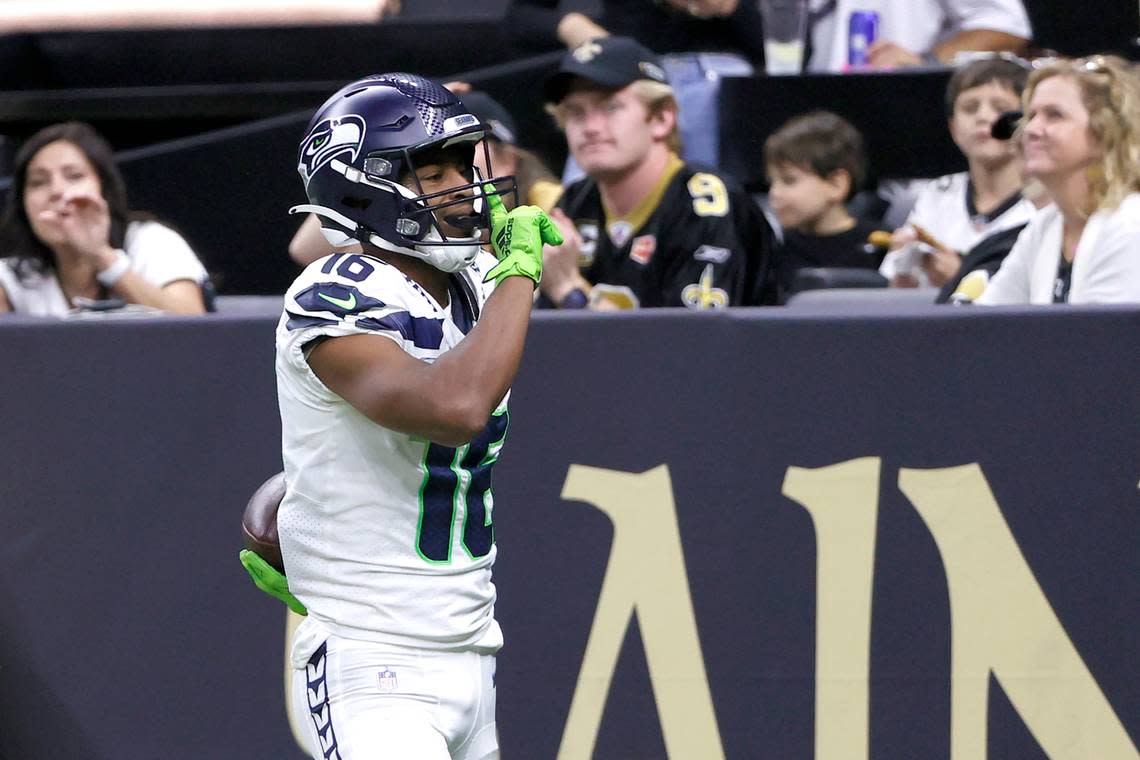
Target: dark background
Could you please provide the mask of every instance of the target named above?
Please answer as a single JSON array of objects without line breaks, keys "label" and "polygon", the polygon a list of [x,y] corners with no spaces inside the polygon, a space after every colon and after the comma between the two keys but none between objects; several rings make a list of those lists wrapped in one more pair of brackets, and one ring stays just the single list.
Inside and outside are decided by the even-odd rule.
[{"label": "dark background", "polygon": [[[498,661],[499,719],[504,758],[555,757],[609,554],[613,528],[601,511],[559,496],[571,463],[637,472],[668,464],[706,669],[728,758],[811,758],[814,727],[815,545],[810,516],[779,492],[788,466],[819,467],[865,456],[882,457],[871,645],[871,758],[949,758],[949,612],[945,576],[933,538],[897,486],[899,469],[979,464],[1028,563],[1076,649],[1135,742],[1140,735],[1140,510],[1137,503],[1140,356],[1132,349],[1140,323],[1137,309],[929,309],[842,318],[776,309],[701,315],[657,310],[611,317],[551,314],[536,317],[512,397],[512,429],[496,476],[497,612],[508,642]],[[0,758],[298,758],[282,708],[284,607],[253,589],[237,560],[240,512],[258,484],[281,468],[273,366],[273,318],[221,316],[75,323],[0,318],[0,621]],[[596,758],[662,758],[664,751],[638,628],[630,626],[596,745]],[[1000,688],[990,684],[989,756],[1043,758]]]}]

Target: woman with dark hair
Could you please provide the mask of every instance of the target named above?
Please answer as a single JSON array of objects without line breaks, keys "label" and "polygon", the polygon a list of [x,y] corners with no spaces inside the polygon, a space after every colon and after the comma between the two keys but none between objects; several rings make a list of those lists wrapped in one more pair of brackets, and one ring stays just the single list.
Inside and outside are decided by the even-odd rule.
[{"label": "woman with dark hair", "polygon": [[0,224],[0,303],[0,311],[13,311],[40,316],[61,316],[89,301],[115,299],[168,312],[188,314],[205,312],[202,286],[208,275],[184,239],[168,226],[129,210],[125,186],[108,143],[89,125],[72,122],[45,127],[27,140],[16,155],[11,191]]}]

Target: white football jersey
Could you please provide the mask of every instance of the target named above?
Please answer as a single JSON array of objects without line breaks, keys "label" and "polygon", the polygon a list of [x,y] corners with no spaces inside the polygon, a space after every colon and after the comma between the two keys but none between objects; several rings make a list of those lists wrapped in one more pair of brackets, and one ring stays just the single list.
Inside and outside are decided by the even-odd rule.
[{"label": "white football jersey", "polygon": [[933,235],[954,250],[967,252],[983,239],[993,234],[1027,223],[1037,211],[1030,201],[1020,196],[1011,200],[988,214],[981,214],[971,207],[970,180],[968,171],[931,180],[919,193],[908,221],[921,225]]},{"label": "white football jersey", "polygon": [[[989,236],[1027,223],[1037,211],[1036,207],[1027,199],[1018,195],[988,214],[979,213],[972,206],[968,171],[930,180],[919,192],[907,222],[921,226],[934,237],[952,249],[964,254]],[[921,267],[921,253],[931,250],[924,245],[917,243],[888,253],[880,267],[880,273],[889,279],[898,274],[910,272],[925,286],[927,279]]]},{"label": "white football jersey", "polygon": [[491,470],[505,439],[508,419],[505,397],[482,433],[468,444],[455,449],[382,427],[363,415],[320,381],[308,365],[306,353],[319,340],[363,333],[394,341],[412,356],[429,363],[458,344],[473,326],[494,285],[482,283],[483,273],[495,264],[491,254],[481,254],[472,267],[451,277],[450,304],[439,304],[422,287],[382,260],[365,255],[335,254],[310,264],[289,289],[276,336],[276,365],[287,490],[278,514],[280,543],[291,590],[308,608],[310,616],[343,637],[435,649],[498,648],[502,638],[493,616],[495,592],[490,573],[496,554],[492,521]]}]

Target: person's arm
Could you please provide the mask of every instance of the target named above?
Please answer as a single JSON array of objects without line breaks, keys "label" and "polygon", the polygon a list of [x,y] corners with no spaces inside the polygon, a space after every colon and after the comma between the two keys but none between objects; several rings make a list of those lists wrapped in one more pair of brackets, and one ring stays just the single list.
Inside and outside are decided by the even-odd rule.
[{"label": "person's arm", "polygon": [[1029,42],[1027,38],[1004,32],[991,29],[966,29],[932,48],[933,55],[944,63],[952,63],[959,52],[1006,52],[1019,53],[1025,50]]},{"label": "person's arm", "polygon": [[[189,279],[182,279],[171,282],[159,287],[149,282],[136,272],[128,270],[108,289],[126,302],[149,306],[174,314],[205,314],[205,307],[200,284]],[[108,249],[107,253],[112,257],[103,268],[104,270],[113,265],[117,253]]]},{"label": "person's arm", "polygon": [[154,284],[133,269],[125,253],[113,249],[109,242],[110,219],[106,200],[97,195],[78,195],[68,199],[62,212],[50,211],[44,213],[56,215],[66,238],[66,245],[91,262],[99,282],[110,291],[127,302],[148,306],[172,313],[197,314],[206,312],[199,284],[187,279],[177,279],[160,286]]},{"label": "person's arm", "polygon": [[309,365],[325,385],[374,422],[388,428],[450,446],[465,444],[481,431],[513,380],[522,356],[534,286],[526,277],[512,277],[503,282],[489,298],[478,323],[459,345],[431,364],[415,359],[390,340],[368,335],[354,335],[324,340],[309,352]]},{"label": "person's arm", "polygon": [[[541,287],[543,294],[557,306],[562,306],[573,291],[580,291],[585,297],[590,291],[590,285],[582,275],[578,264],[582,239],[575,225],[562,208],[555,207],[550,213],[550,217],[558,227],[565,241],[560,246],[547,246],[544,250],[544,275]],[[580,308],[583,304],[583,298],[573,304]]]},{"label": "person's arm", "polygon": [[12,312],[12,307],[2,286],[0,287],[0,313],[7,312]]},{"label": "person's arm", "polygon": [[608,31],[590,18],[579,12],[571,12],[560,18],[556,27],[557,38],[569,49],[574,49],[588,40],[609,35]]},{"label": "person's arm", "polygon": [[314,214],[308,214],[290,242],[288,250],[289,256],[294,262],[303,267],[335,251],[346,252],[360,252],[360,246],[358,245],[335,249],[325,238],[321,231],[320,218]]},{"label": "person's arm", "polygon": [[505,23],[512,41],[521,49],[532,50],[549,49],[558,44],[569,45],[561,36],[560,25],[564,18],[571,16],[576,18],[568,22],[571,30],[576,32],[575,27],[586,29],[581,20],[592,23],[588,17],[578,12],[563,13],[559,8],[559,0],[512,0],[507,7]]},{"label": "person's arm", "polygon": [[1087,257],[1085,261],[1076,260],[1073,266],[1083,269],[1079,289],[1076,299],[1070,298],[1073,303],[1140,303],[1140,258],[1137,254],[1140,249],[1140,197],[1131,195],[1119,209],[1103,222],[1104,228],[1092,249],[1080,251],[1080,257]]},{"label": "person's arm", "polygon": [[1028,39],[1003,32],[987,29],[973,29],[962,31],[937,45],[931,51],[912,51],[888,40],[877,40],[868,50],[868,60],[871,67],[879,69],[893,69],[919,66],[930,61],[923,58],[928,53],[935,58],[937,63],[952,64],[958,52],[992,52],[1005,51],[1018,53],[1024,50],[1028,44]]},{"label": "person's arm", "polygon": [[931,285],[941,287],[957,275],[961,266],[962,254],[940,241],[919,224],[912,221],[911,225],[918,241],[927,245],[931,249],[922,255],[921,266]]},{"label": "person's arm", "polygon": [[673,7],[676,11],[681,12],[700,19],[721,18],[734,15],[740,6],[739,0],[665,0],[666,4]]},{"label": "person's arm", "polygon": [[492,226],[491,237],[500,261],[486,276],[498,282],[476,325],[459,344],[430,365],[411,356],[393,342],[368,335],[351,335],[324,340],[309,351],[308,364],[323,384],[370,419],[383,426],[450,446],[462,445],[479,433],[510,387],[521,359],[535,288],[541,279],[543,243],[556,245],[563,241],[555,226],[542,211],[532,206],[521,206],[507,214],[498,196],[490,196]]}]

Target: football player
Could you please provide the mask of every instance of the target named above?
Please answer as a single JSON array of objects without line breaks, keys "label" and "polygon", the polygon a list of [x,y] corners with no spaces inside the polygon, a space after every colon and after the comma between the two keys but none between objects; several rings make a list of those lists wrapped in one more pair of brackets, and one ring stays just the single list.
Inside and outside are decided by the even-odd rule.
[{"label": "football player", "polygon": [[711,169],[685,164],[680,158],[676,101],[657,57],[631,38],[611,36],[589,40],[567,54],[544,88],[548,107],[565,134],[570,152],[588,176],[567,188],[552,216],[566,239],[565,245],[548,250],[542,292],[553,304],[565,308],[628,308],[640,306],[682,306],[699,309],[773,302],[767,271],[773,233],[749,195]]},{"label": "football player", "polygon": [[[494,657],[503,640],[494,616],[495,589],[490,574],[496,553],[490,473],[506,438],[509,389],[520,362],[535,287],[542,276],[542,245],[561,243],[557,228],[533,205],[506,212],[499,194],[510,191],[512,178],[483,178],[473,166],[475,147],[484,137],[484,126],[452,93],[424,77],[395,73],[366,77],[339,90],[315,113],[300,147],[298,166],[310,203],[292,210],[318,215],[330,244],[360,243],[362,253],[334,253],[309,265],[286,293],[284,312],[277,328],[277,372],[286,488],[277,519],[286,578],[248,551],[241,556],[259,586],[307,614],[292,640],[293,704],[314,758],[420,758],[426,760],[479,760],[499,757],[495,724]],[[494,255],[481,248],[489,231]]]}]

